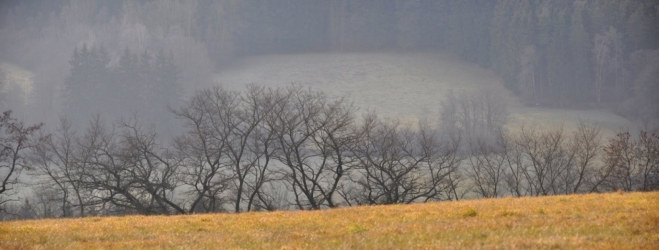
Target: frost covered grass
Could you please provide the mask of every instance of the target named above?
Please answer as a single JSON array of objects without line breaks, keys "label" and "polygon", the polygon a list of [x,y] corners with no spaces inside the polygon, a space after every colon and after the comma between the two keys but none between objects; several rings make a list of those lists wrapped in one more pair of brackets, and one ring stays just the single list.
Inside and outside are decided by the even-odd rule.
[{"label": "frost covered grass", "polygon": [[292,211],[170,216],[138,216],[68,219],[56,219],[4,222],[0,223],[0,249],[91,249],[95,248],[116,249],[164,248],[171,249],[384,249],[441,248],[469,249],[480,248],[516,249],[659,249],[659,192],[646,193],[620,193],[522,198],[489,199],[405,205],[368,206],[316,211]]},{"label": "frost covered grass", "polygon": [[603,127],[606,136],[611,136],[619,131],[633,128],[629,121],[605,109],[565,109],[522,106],[513,95],[504,89],[501,79],[493,72],[464,61],[452,55],[439,52],[409,53],[383,52],[379,53],[320,53],[281,55],[271,55],[248,57],[224,68],[217,73],[215,82],[230,89],[243,90],[245,85],[250,83],[269,86],[280,86],[294,83],[324,92],[331,96],[348,96],[361,111],[374,110],[383,117],[412,121],[418,118],[426,118],[433,121],[438,117],[441,104],[447,92],[451,90],[455,92],[468,91],[486,86],[490,89],[501,91],[510,102],[511,120],[508,127],[514,128],[529,123],[553,127],[564,125],[566,130],[575,129],[581,120],[598,124]]}]

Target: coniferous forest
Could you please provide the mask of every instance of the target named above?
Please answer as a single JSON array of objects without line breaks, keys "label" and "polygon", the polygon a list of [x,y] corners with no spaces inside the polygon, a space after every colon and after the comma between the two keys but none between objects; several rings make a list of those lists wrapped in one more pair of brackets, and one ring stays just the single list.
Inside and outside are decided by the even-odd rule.
[{"label": "coniferous forest", "polygon": [[[65,82],[70,75],[70,60],[78,60],[85,45],[90,52],[103,54],[97,63],[108,70],[129,62],[126,53],[171,56],[180,70],[178,81],[206,81],[212,71],[236,58],[248,55],[336,51],[418,50],[438,49],[452,52],[466,60],[494,70],[505,81],[505,86],[521,97],[526,104],[556,107],[611,106],[624,116],[644,119],[657,116],[657,73],[659,38],[659,5],[656,1],[640,0],[607,1],[477,0],[452,1],[440,0],[386,1],[306,1],[294,0],[279,2],[256,0],[237,1],[173,0],[97,1],[58,0],[54,1],[9,1],[2,2],[1,43],[2,59],[39,73],[35,79],[37,99],[47,106],[66,106],[64,95],[56,96],[59,92],[75,95],[66,83],[47,84],[52,81]],[[150,83],[143,82],[139,88],[148,89]]]}]

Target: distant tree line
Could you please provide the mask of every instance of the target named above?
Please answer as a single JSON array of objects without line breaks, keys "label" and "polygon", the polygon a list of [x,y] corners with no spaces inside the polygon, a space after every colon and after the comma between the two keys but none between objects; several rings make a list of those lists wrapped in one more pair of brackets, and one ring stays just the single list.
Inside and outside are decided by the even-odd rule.
[{"label": "distant tree line", "polygon": [[169,126],[163,120],[167,113],[167,104],[177,105],[181,98],[181,88],[179,84],[179,69],[175,64],[173,56],[161,50],[157,53],[151,53],[147,51],[140,53],[133,53],[126,47],[116,63],[112,63],[107,50],[102,46],[88,48],[85,43],[80,49],[76,47],[70,61],[71,73],[64,79],[67,110],[67,116],[85,119],[96,113],[109,118],[122,116],[126,112],[140,114],[141,119],[149,123],[157,123],[159,127]]},{"label": "distant tree line", "polygon": [[651,0],[590,1],[520,0],[391,0],[387,1],[341,0],[315,1],[298,0],[284,1],[250,0],[234,1],[180,0],[150,0],[84,1],[80,0],[36,1],[11,1],[3,1],[0,27],[3,58],[40,73],[37,80],[44,89],[37,99],[51,104],[57,100],[46,84],[55,79],[63,79],[67,71],[64,62],[75,47],[80,47],[82,42],[106,46],[112,59],[119,58],[125,46],[136,52],[165,50],[172,51],[181,69],[182,83],[208,80],[211,61],[219,66],[237,57],[260,54],[329,51],[362,51],[392,49],[412,50],[439,49],[452,52],[466,60],[494,70],[504,81],[506,87],[520,95],[526,104],[557,107],[596,106],[609,107],[650,127],[658,122],[659,110],[656,96],[659,86],[659,3]]},{"label": "distant tree line", "polygon": [[[291,209],[321,209],[348,206],[455,200],[480,197],[535,196],[597,192],[659,190],[659,135],[641,132],[638,136],[622,133],[602,144],[599,127],[584,124],[569,133],[560,128],[543,128],[527,126],[517,132],[507,132],[498,121],[482,126],[488,117],[507,116],[500,109],[484,108],[501,106],[495,98],[488,99],[477,93],[459,94],[472,100],[448,99],[457,120],[441,121],[439,127],[423,120],[408,124],[381,118],[371,112],[357,118],[355,108],[345,98],[331,99],[322,93],[294,86],[269,88],[251,85],[241,92],[214,87],[199,91],[183,103],[170,109],[171,113],[184,124],[184,130],[171,140],[163,139],[151,125],[141,122],[137,115],[109,122],[96,115],[80,130],[64,117],[53,131],[46,131],[40,125],[28,126],[14,119],[8,111],[0,118],[0,207],[3,219],[100,216],[131,214],[180,214]],[[31,177],[29,183],[20,178],[21,174]],[[18,188],[28,184],[33,188],[23,188],[19,196]],[[476,115],[464,115],[471,111],[478,111]]]}]

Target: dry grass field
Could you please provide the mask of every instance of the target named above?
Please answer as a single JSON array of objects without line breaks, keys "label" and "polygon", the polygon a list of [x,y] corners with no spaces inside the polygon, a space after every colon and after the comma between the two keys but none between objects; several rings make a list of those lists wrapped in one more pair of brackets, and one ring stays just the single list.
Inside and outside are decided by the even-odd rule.
[{"label": "dry grass field", "polygon": [[294,211],[172,216],[137,216],[1,222],[0,227],[0,249],[142,249],[153,248],[178,249],[480,249],[659,249],[659,192],[646,193],[621,193],[542,197],[536,198],[504,198],[406,205],[354,207],[319,211]]}]

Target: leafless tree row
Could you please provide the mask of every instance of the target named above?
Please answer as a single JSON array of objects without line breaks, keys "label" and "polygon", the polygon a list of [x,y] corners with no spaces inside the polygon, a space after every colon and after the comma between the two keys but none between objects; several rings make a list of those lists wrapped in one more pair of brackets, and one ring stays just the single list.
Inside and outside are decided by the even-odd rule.
[{"label": "leafless tree row", "polygon": [[[573,132],[527,126],[516,132],[507,132],[500,127],[491,129],[486,134],[473,134],[466,140],[460,132],[446,133],[424,121],[408,124],[380,118],[372,112],[357,118],[355,108],[345,99],[331,99],[321,93],[296,87],[276,88],[249,86],[243,93],[215,87],[199,91],[183,105],[170,110],[184,125],[184,132],[170,141],[161,140],[154,127],[141,124],[137,116],[116,122],[93,118],[83,130],[76,130],[67,119],[62,119],[58,127],[48,134],[41,130],[41,125],[25,126],[5,113],[0,122],[1,136],[0,173],[3,181],[0,197],[5,212],[2,218],[110,215],[125,214],[179,214],[289,209],[319,209],[358,205],[406,203],[461,199],[471,197],[534,196],[625,190],[659,190],[659,136],[642,133],[637,137],[625,132],[603,145],[599,127],[582,124]],[[21,169],[30,176],[33,194],[19,203],[11,202],[18,187]]]},{"label": "leafless tree row", "polygon": [[356,144],[353,153],[358,163],[353,180],[356,188],[344,193],[344,197],[349,204],[383,204],[422,202],[433,200],[456,200],[462,198],[465,194],[459,189],[459,185],[464,179],[459,168],[461,159],[458,154],[459,138],[441,138],[438,132],[425,123],[421,122],[416,129],[402,125],[396,121],[384,121],[379,119],[374,115],[366,117],[364,123],[359,129],[361,136],[360,142]]},{"label": "leafless tree row", "polygon": [[496,142],[489,144],[481,140],[471,143],[467,164],[467,172],[476,193],[481,197],[520,196],[534,196],[591,192],[601,190],[600,184],[603,177],[599,175],[599,166],[596,162],[601,155],[601,133],[598,127],[582,124],[570,134],[565,132],[562,127],[553,129],[541,130],[535,127],[524,127],[517,133],[500,132]]},{"label": "leafless tree row", "polygon": [[620,133],[615,138],[611,139],[609,143],[604,149],[605,154],[604,159],[604,167],[601,171],[602,182],[602,186],[611,189],[615,189],[627,191],[641,190],[642,191],[659,190],[659,136],[655,134],[649,134],[642,131],[637,138],[633,138],[630,133]]}]

